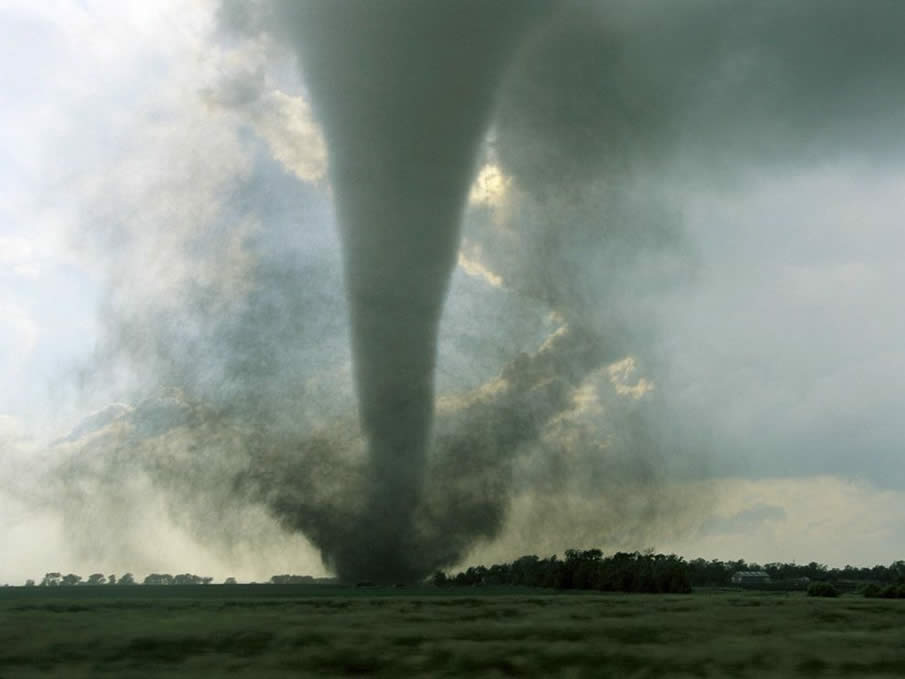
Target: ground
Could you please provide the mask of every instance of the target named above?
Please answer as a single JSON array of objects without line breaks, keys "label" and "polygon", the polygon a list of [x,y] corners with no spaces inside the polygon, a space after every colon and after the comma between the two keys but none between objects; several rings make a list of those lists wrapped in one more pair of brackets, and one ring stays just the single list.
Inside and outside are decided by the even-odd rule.
[{"label": "ground", "polygon": [[590,677],[905,677],[905,601],[866,599],[849,594],[836,599],[813,599],[798,593],[712,591],[678,595],[559,594],[544,590],[473,588],[346,589],[329,586],[208,586],[152,587],[0,588],[0,679],[39,677],[168,677],[292,677],[367,674],[388,677],[432,676],[449,677],[539,676]]}]

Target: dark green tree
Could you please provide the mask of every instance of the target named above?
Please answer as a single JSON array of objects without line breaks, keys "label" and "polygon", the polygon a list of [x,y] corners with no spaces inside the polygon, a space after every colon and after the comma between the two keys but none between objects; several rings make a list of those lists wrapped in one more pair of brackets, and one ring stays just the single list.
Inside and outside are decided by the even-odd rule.
[{"label": "dark green tree", "polygon": [[62,577],[61,573],[57,572],[50,572],[46,573],[41,583],[41,586],[59,586],[62,581]]}]

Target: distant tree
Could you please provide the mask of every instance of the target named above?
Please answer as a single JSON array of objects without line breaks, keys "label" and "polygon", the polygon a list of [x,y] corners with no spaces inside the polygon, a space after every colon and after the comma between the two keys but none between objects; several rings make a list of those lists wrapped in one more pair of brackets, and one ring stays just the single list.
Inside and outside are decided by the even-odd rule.
[{"label": "distant tree", "polygon": [[838,589],[831,583],[827,582],[812,582],[807,589],[807,595],[811,597],[838,597],[840,593]]},{"label": "distant tree", "polygon": [[169,574],[160,574],[152,573],[144,578],[143,584],[148,585],[169,585],[173,584],[173,576]]},{"label": "distant tree", "polygon": [[88,579],[84,584],[89,585],[101,585],[106,584],[106,578],[103,574],[99,573],[94,573],[90,575]]},{"label": "distant tree", "polygon": [[714,559],[710,561],[700,558],[688,562],[689,577],[693,586],[710,586],[714,587],[723,586],[729,584],[731,576],[734,571],[733,564]]},{"label": "distant tree", "polygon": [[121,585],[132,585],[136,584],[134,578],[133,574],[127,572],[119,579],[118,584]]},{"label": "distant tree", "polygon": [[28,587],[34,587],[35,585],[35,581],[32,579],[27,579],[25,583],[25,586]]},{"label": "distant tree", "polygon": [[864,597],[871,598],[879,597],[881,595],[882,589],[878,584],[874,583],[870,583],[862,589],[862,593]]},{"label": "distant tree", "polygon": [[314,577],[307,575],[303,576],[299,575],[283,574],[279,575],[273,575],[270,579],[270,584],[310,584],[314,582]]},{"label": "distant tree", "polygon": [[802,570],[801,576],[807,577],[813,580],[823,581],[827,579],[827,571],[828,569],[826,565],[821,564],[812,561],[805,567]]},{"label": "distant tree", "polygon": [[41,586],[60,586],[62,579],[62,575],[58,572],[49,572],[51,573],[46,573],[41,583]]},{"label": "distant tree", "polygon": [[888,580],[896,584],[905,584],[905,561],[899,560],[892,563],[888,568],[889,574]]},{"label": "distant tree", "polygon": [[486,574],[484,577],[484,581],[486,584],[497,585],[510,583],[511,577],[511,573],[509,564],[494,564],[488,569]]},{"label": "distant tree", "polygon": [[480,585],[485,584],[485,578],[488,572],[488,569],[482,565],[469,567],[466,572],[466,576],[467,584],[472,585]]},{"label": "distant tree", "polygon": [[446,573],[441,570],[437,570],[432,577],[432,582],[435,586],[440,587],[445,587],[448,583],[448,579]]},{"label": "distant tree", "polygon": [[165,575],[160,577],[164,580],[168,579],[170,580],[153,584],[193,585],[205,585],[210,583],[214,579],[211,577],[204,577],[189,573],[185,573],[174,576]]},{"label": "distant tree", "polygon": [[62,577],[61,584],[65,586],[69,586],[78,585],[82,579],[79,575],[72,573]]},{"label": "distant tree", "polygon": [[563,576],[563,582],[566,587],[578,589],[591,589],[597,587],[599,579],[598,575],[600,571],[600,562],[602,558],[602,552],[598,549],[586,550],[588,551],[567,550]]},{"label": "distant tree", "polygon": [[879,593],[879,597],[890,599],[905,598],[905,585],[885,585]]},{"label": "distant tree", "polygon": [[223,584],[226,585],[236,585],[237,583],[236,578],[231,576],[225,579]]},{"label": "distant tree", "polygon": [[112,575],[109,575],[107,580],[107,584],[113,585],[117,585],[117,580],[115,574],[110,574]]},{"label": "distant tree", "polygon": [[512,584],[530,586],[539,586],[542,578],[541,572],[542,570],[541,561],[539,557],[535,555],[527,555],[519,558],[510,565],[510,580]]}]

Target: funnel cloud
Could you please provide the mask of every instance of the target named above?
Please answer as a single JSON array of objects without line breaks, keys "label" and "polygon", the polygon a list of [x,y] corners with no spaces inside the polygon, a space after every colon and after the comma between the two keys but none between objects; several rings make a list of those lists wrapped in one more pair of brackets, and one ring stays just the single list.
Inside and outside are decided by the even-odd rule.
[{"label": "funnel cloud", "polygon": [[365,508],[341,546],[324,550],[326,558],[342,577],[385,581],[417,579],[426,573],[408,559],[420,550],[413,544],[416,512],[421,501],[428,447],[431,443],[438,327],[459,247],[462,212],[475,167],[477,151],[490,118],[499,82],[510,56],[540,5],[535,2],[414,3],[395,0],[390,2],[274,3],[286,37],[295,47],[327,140],[330,174],[340,229],[359,415],[368,458]]}]

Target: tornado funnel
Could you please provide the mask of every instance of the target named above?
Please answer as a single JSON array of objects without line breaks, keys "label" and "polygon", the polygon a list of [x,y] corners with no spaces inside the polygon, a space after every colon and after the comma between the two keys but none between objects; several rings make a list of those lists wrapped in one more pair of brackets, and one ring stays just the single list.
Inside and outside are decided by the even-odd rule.
[{"label": "tornado funnel", "polygon": [[298,52],[307,87],[327,140],[331,183],[341,236],[360,424],[368,445],[366,512],[339,548],[323,556],[345,580],[404,581],[424,576],[413,567],[413,516],[419,504],[434,409],[434,379],[438,327],[460,239],[460,220],[478,149],[492,110],[495,92],[507,60],[541,5],[523,0],[465,1],[386,0],[341,0],[285,4],[292,43]]}]

